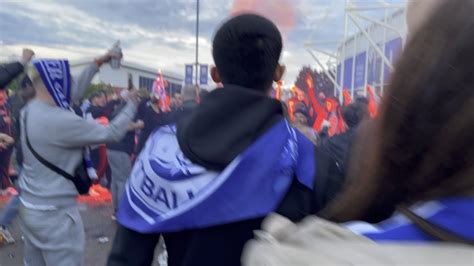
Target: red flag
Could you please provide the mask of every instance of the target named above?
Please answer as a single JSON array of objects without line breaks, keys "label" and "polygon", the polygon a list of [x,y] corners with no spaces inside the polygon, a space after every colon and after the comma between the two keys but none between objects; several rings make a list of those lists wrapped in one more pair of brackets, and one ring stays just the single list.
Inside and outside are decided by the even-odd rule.
[{"label": "red flag", "polygon": [[[106,173],[107,165],[108,167],[107,152],[105,143],[98,146],[99,158],[99,160],[98,165],[95,165],[97,176],[100,178],[104,177]],[[104,126],[108,126],[109,122],[109,120],[104,116],[102,116],[95,119],[97,123],[102,125]]]},{"label": "red flag", "polygon": [[346,87],[343,91],[344,105],[344,106],[348,106],[352,101],[352,98],[351,98],[349,90]]},{"label": "red flag", "polygon": [[295,120],[294,115],[295,110],[296,108],[296,104],[299,102],[297,98],[293,97],[289,99],[287,104],[288,106],[288,113],[290,117],[290,120],[293,121]]},{"label": "red flag", "polygon": [[373,118],[377,116],[377,103],[375,97],[375,95],[370,85],[367,85],[367,91],[369,104],[368,102],[368,110],[371,117]]},{"label": "red flag", "polygon": [[153,84],[153,92],[159,99],[159,106],[161,111],[163,112],[167,112],[171,111],[170,104],[170,100],[169,95],[167,95],[165,87],[165,81],[162,74],[161,70],[160,70]]},{"label": "red flag", "polygon": [[280,80],[281,81],[277,81],[276,94],[275,98],[278,100],[281,100],[281,89],[282,81]]},{"label": "red flag", "polygon": [[340,105],[338,100],[334,98],[327,98],[325,101],[328,114],[327,118],[330,124],[328,131],[328,134],[330,137],[345,132],[346,128],[345,127]]},{"label": "red flag", "polygon": [[328,116],[328,112],[326,110],[325,106],[322,105],[318,100],[315,95],[313,84],[312,76],[308,73],[306,80],[308,87],[309,98],[310,98],[314,111],[315,109],[316,115],[316,119],[313,124],[313,129],[318,132],[321,130],[322,123],[326,120]]}]

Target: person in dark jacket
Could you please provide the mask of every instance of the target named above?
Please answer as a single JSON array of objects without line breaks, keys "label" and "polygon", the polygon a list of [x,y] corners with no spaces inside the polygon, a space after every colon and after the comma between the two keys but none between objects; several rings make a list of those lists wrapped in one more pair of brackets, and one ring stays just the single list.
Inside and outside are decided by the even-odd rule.
[{"label": "person in dark jacket", "polygon": [[0,89],[5,89],[8,84],[22,73],[24,69],[24,66],[29,63],[34,55],[34,52],[30,49],[23,49],[22,57],[20,61],[16,62],[13,62],[5,64],[0,64]]},{"label": "person in dark jacket", "polygon": [[[17,176],[20,174],[23,162],[23,155],[20,138],[20,111],[28,102],[34,98],[35,94],[35,90],[30,79],[25,75],[21,82],[21,89],[18,93],[19,101],[14,104],[11,112],[12,114],[12,135],[15,141],[14,145],[16,164],[16,172]],[[20,203],[19,195],[12,195],[7,205],[5,206],[4,211],[0,216],[0,235],[2,236],[6,243],[13,244],[15,241],[8,229],[17,215]],[[14,186],[17,183],[13,180]],[[19,189],[16,185],[15,189]]]},{"label": "person in dark jacket", "polygon": [[[7,135],[11,137],[12,135],[12,120],[10,112],[10,107],[7,102],[8,96],[7,91],[0,91],[0,133]],[[10,147],[4,150],[0,151],[0,190],[4,190],[13,185],[12,184],[9,176],[10,162],[10,158],[12,151],[12,145]]]},{"label": "person in dark jacket", "polygon": [[245,243],[253,237],[253,231],[259,229],[264,218],[270,213],[275,211],[294,221],[299,220],[311,212],[312,188],[316,172],[314,146],[304,135],[289,125],[284,116],[281,102],[268,96],[273,82],[280,80],[286,68],[279,64],[282,47],[281,34],[272,22],[258,15],[243,14],[232,18],[223,24],[214,36],[213,45],[213,55],[216,67],[211,70],[211,76],[216,83],[222,82],[224,86],[209,93],[194,110],[171,125],[161,127],[150,136],[132,171],[118,214],[119,225],[108,262],[108,266],[125,265],[151,265],[159,235],[163,235],[168,250],[168,265],[240,265],[240,257]]},{"label": "person in dark jacket", "polygon": [[320,175],[315,186],[316,191],[315,194],[315,201],[316,209],[320,210],[330,202],[340,191],[344,182],[345,182],[346,173],[351,155],[352,145],[356,138],[357,128],[364,118],[368,117],[368,102],[366,98],[358,98],[348,106],[343,108],[342,114],[346,127],[346,132],[322,140],[319,146],[321,152],[325,153],[330,157],[327,168],[327,172]]},{"label": "person in dark jacket", "polygon": [[303,104],[301,105],[297,105],[294,112],[293,117],[294,115],[294,121],[292,121],[295,127],[300,130],[303,134],[315,144],[318,142],[318,133],[311,127],[309,125],[310,118],[309,113],[307,107]]},{"label": "person in dark jacket", "polygon": [[353,103],[348,106],[343,108],[342,115],[347,129],[344,133],[336,135],[336,136],[322,140],[320,146],[324,148],[336,161],[343,171],[346,167],[346,164],[349,157],[350,149],[352,143],[354,139],[355,134],[357,127],[362,120],[367,116],[368,112],[368,104],[365,98],[359,98]]},{"label": "person in dark jacket", "polygon": [[[120,141],[107,144],[107,158],[111,173],[111,181],[110,188],[112,196],[112,202],[114,209],[114,213],[111,218],[116,221],[115,213],[116,213],[118,209],[119,200],[123,194],[126,182],[130,174],[132,167],[131,157],[135,149],[135,143],[136,129],[143,129],[143,122],[136,119],[129,125],[128,131],[124,138]],[[114,106],[107,106],[111,108],[112,114],[108,118],[110,122],[120,111],[124,107],[126,103],[125,99],[121,98],[113,100]]]},{"label": "person in dark jacket", "polygon": [[199,95],[198,92],[198,87],[193,85],[187,85],[182,88],[181,93],[181,98],[182,102],[181,106],[174,111],[170,114],[170,122],[179,120],[180,118],[185,116],[189,114],[192,110],[198,106],[198,102],[197,100]]},{"label": "person in dark jacket", "polygon": [[159,95],[154,93],[153,93],[150,98],[143,100],[139,106],[137,114],[137,119],[142,121],[144,123],[144,127],[141,131],[139,135],[137,149],[137,154],[139,154],[148,138],[151,133],[157,128],[168,123],[171,118],[170,113],[167,113],[160,110],[159,103]]}]

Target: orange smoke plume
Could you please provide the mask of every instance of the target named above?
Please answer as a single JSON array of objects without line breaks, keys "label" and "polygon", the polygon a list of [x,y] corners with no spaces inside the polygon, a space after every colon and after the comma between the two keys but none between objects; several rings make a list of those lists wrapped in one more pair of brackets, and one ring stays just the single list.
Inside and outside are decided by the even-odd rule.
[{"label": "orange smoke plume", "polygon": [[283,34],[285,35],[294,28],[296,20],[295,10],[293,6],[293,0],[234,0],[234,2],[231,11],[231,17],[243,13],[255,13],[263,16],[269,19],[274,22]]}]

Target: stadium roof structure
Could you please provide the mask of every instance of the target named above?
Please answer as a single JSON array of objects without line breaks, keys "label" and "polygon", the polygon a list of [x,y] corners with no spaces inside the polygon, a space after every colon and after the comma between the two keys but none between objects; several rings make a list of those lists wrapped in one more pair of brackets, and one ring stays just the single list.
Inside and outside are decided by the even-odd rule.
[{"label": "stadium roof structure", "polygon": [[[388,23],[391,17],[404,13],[406,2],[402,1],[393,0],[389,2],[385,0],[377,0],[372,3],[368,3],[367,1],[345,0],[344,7],[344,21],[343,25],[344,29],[343,36],[339,36],[333,39],[314,39],[321,32],[323,28],[329,26],[328,23],[336,11],[341,8],[339,1],[331,1],[331,4],[326,7],[325,13],[316,23],[305,44],[306,50],[315,61],[318,67],[329,73],[329,76],[335,88],[334,95],[342,96],[343,85],[341,80],[337,80],[339,76],[344,76],[344,65],[343,63],[349,52],[346,48],[347,44],[362,35],[368,45],[367,49],[373,49],[382,61],[382,68],[387,68],[393,71],[393,65],[391,60],[387,56],[385,52],[385,46],[381,47],[370,33],[370,29],[376,26],[383,29],[383,38],[384,42],[388,32],[401,38],[403,46],[406,40],[406,26],[400,27],[396,27]],[[338,69],[343,73],[337,73]]]}]

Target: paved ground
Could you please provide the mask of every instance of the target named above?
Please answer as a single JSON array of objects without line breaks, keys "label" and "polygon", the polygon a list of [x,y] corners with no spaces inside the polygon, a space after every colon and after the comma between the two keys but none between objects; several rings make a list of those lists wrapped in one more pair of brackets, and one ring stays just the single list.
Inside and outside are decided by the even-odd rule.
[{"label": "paved ground", "polygon": [[[106,260],[113,240],[113,236],[115,232],[116,226],[115,222],[111,220],[112,208],[110,202],[94,203],[86,203],[80,202],[79,206],[84,224],[86,236],[86,247],[85,266],[98,266],[105,265]],[[11,229],[12,236],[18,241],[13,245],[0,246],[0,266],[18,266],[23,265],[22,261],[23,255],[23,245],[21,239],[21,234],[18,219],[16,219]],[[106,237],[110,240],[105,243],[100,243],[98,239],[102,237]],[[2,213],[5,202],[0,202],[0,213]]]}]

